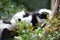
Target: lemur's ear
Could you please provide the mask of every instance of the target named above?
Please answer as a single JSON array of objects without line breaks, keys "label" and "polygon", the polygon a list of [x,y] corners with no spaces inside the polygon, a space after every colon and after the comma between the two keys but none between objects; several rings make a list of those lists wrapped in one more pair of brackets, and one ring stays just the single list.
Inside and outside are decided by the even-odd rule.
[{"label": "lemur's ear", "polygon": [[28,17],[29,16],[29,12],[25,11],[25,15],[22,16],[24,17]]},{"label": "lemur's ear", "polygon": [[9,21],[4,21],[3,19],[3,23],[10,24],[12,23]]},{"label": "lemur's ear", "polygon": [[39,14],[40,13],[36,13],[38,17]]},{"label": "lemur's ear", "polygon": [[25,12],[27,17],[28,15],[29,17],[29,12]]}]

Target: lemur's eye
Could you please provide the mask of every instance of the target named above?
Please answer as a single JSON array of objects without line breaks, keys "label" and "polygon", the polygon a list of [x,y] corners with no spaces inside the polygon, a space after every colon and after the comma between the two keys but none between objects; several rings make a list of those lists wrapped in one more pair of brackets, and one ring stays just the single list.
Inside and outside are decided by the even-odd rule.
[{"label": "lemur's eye", "polygon": [[18,19],[18,21],[21,21],[21,19]]}]

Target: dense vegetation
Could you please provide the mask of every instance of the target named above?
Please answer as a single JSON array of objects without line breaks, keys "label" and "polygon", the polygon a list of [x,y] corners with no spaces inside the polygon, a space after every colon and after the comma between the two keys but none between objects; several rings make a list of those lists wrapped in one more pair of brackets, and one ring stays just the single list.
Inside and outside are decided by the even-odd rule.
[{"label": "dense vegetation", "polygon": [[[56,15],[57,16],[55,16],[53,21],[50,21],[48,18],[47,22],[47,26],[44,28],[43,29],[41,24],[38,24],[39,28],[40,29],[36,29],[34,32],[33,29],[32,24],[28,24],[24,21],[21,21],[19,24],[19,21],[17,25],[19,26],[19,31],[18,29],[19,36],[17,36],[14,38],[11,39],[14,40],[59,40],[60,38],[60,19],[59,21],[60,17],[59,15],[60,15],[58,12]],[[22,5],[19,1],[13,0],[0,0],[0,19],[6,19],[10,17],[11,17],[11,15],[15,14],[17,12],[22,10],[22,9],[26,10],[26,9],[23,4]]]},{"label": "dense vegetation", "polygon": [[58,21],[55,17],[53,21],[51,21],[47,20],[47,26],[44,27],[46,28],[42,28],[42,26],[43,25],[39,24],[38,25],[39,28],[33,31],[33,27],[32,24],[28,24],[24,21],[22,21],[18,23],[19,29],[18,31],[19,35],[20,36],[17,36],[13,39],[16,40],[59,40],[60,38],[60,24],[59,19]]}]

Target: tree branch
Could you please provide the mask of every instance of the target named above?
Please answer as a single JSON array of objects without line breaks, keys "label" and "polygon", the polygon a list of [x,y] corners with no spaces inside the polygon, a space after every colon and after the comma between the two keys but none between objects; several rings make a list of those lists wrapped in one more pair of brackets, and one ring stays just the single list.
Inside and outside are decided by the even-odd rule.
[{"label": "tree branch", "polygon": [[52,15],[51,19],[53,19],[55,14],[56,14],[59,2],[59,0],[56,0],[56,1],[53,8],[52,9]]}]

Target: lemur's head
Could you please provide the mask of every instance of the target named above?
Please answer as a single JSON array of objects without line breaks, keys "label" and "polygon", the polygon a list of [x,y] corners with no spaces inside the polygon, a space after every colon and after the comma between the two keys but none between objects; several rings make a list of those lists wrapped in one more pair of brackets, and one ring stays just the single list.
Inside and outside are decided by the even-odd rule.
[{"label": "lemur's head", "polygon": [[29,16],[29,12],[23,10],[19,12],[18,12],[12,17],[11,22],[12,24],[16,24],[16,23],[18,20],[21,21],[21,19]]},{"label": "lemur's head", "polygon": [[47,14],[45,14],[45,12],[40,13],[42,14],[38,13],[37,12],[37,16],[41,19],[47,19]]},{"label": "lemur's head", "polygon": [[47,18],[51,20],[53,16],[52,13],[52,11],[48,9],[40,9],[38,12],[38,13],[43,14],[49,15],[46,17],[49,17]]}]

